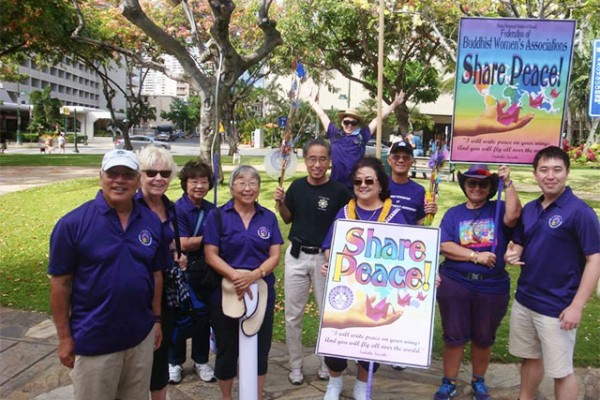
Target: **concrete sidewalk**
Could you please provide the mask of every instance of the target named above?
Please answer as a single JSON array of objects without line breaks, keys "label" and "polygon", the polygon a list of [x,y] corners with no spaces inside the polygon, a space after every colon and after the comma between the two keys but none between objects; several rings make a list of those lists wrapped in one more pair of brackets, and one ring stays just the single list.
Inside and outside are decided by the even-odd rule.
[{"label": "concrete sidewalk", "polygon": [[[55,352],[57,340],[53,323],[47,314],[0,308],[0,399],[68,400],[73,398],[69,369],[61,366]],[[285,345],[281,343],[273,343],[270,357],[265,399],[322,399],[327,383],[316,378],[318,360],[312,348],[305,348],[305,383],[298,386],[291,385],[287,378],[289,370]],[[397,371],[384,364],[374,378],[372,399],[416,400],[431,399],[440,381],[442,364],[440,360],[434,360],[429,370],[413,369]],[[516,400],[518,393],[518,366],[513,364],[492,364],[486,377],[492,398],[496,400]],[[184,379],[180,385],[169,385],[169,396],[170,400],[220,399],[218,384],[201,382],[193,373],[190,360],[185,364]],[[600,400],[600,369],[579,369],[575,372],[578,380],[580,400]],[[466,365],[461,369],[457,400],[471,399],[470,381],[470,366]],[[343,399],[351,399],[355,369],[353,363],[345,376]],[[552,381],[545,378],[537,400],[554,400]]]}]

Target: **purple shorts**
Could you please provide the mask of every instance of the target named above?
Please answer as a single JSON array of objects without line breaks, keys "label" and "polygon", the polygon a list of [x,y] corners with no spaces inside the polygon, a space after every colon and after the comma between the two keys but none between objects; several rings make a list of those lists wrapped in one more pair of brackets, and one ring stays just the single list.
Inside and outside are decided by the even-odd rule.
[{"label": "purple shorts", "polygon": [[437,291],[437,300],[442,321],[443,337],[446,344],[452,346],[462,346],[470,340],[477,345],[484,348],[492,346],[495,340],[497,330],[507,311],[510,294],[490,294],[469,290],[456,281],[444,275],[441,284]]}]

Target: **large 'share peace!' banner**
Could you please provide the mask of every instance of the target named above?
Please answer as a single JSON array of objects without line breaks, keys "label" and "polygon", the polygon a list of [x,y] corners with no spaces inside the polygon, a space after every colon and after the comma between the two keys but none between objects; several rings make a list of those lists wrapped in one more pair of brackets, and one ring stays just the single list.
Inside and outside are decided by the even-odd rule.
[{"label": "large 'share peace!' banner", "polygon": [[346,358],[387,363],[395,363],[424,368],[430,366],[434,325],[435,283],[439,250],[439,230],[435,228],[409,226],[352,220],[339,220],[335,222],[324,301],[323,312],[317,345],[317,354]]},{"label": "large 'share peace!' banner", "polygon": [[560,145],[560,141],[567,97],[576,23],[571,20],[553,20],[461,18],[460,25],[455,84],[455,98],[451,150],[451,162],[480,162],[510,164],[530,164],[537,151],[550,145]]}]

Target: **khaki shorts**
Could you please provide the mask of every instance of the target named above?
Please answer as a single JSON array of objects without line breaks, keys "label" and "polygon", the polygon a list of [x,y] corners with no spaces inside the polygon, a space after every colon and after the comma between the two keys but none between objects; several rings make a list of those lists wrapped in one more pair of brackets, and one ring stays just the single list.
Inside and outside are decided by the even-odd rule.
[{"label": "khaki shorts", "polygon": [[112,400],[116,399],[139,400],[147,400],[149,395],[150,382],[153,354],[154,336],[155,326],[143,341],[136,346],[119,352],[94,356],[76,356],[74,367],[70,374],[73,381],[75,400]]},{"label": "khaki shorts", "polygon": [[509,352],[515,356],[528,359],[542,359],[546,376],[553,378],[563,378],[573,373],[573,356],[576,338],[576,329],[570,330],[564,330],[560,328],[560,319],[548,317],[533,311],[520,304],[515,300],[512,306],[510,321],[509,342]]}]

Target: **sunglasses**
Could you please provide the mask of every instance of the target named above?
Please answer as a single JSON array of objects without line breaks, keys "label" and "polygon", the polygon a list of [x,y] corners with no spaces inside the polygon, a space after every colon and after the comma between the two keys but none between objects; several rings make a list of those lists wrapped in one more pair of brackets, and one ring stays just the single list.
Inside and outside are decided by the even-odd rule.
[{"label": "sunglasses", "polygon": [[152,178],[157,176],[157,174],[159,174],[164,178],[168,178],[171,176],[172,172],[171,170],[145,170],[143,171],[148,177]]},{"label": "sunglasses", "polygon": [[363,183],[367,186],[371,186],[375,184],[375,179],[371,178],[365,178],[364,180],[358,179],[354,179],[353,182],[354,186],[361,186]]},{"label": "sunglasses", "polygon": [[343,120],[342,123],[343,125],[348,126],[356,126],[358,125],[358,121],[356,120]]},{"label": "sunglasses", "polygon": [[482,189],[486,189],[490,187],[491,185],[490,181],[486,179],[482,179],[484,180],[469,180],[465,182],[465,185],[469,188],[474,189],[474,188],[478,187]]},{"label": "sunglasses", "polygon": [[120,175],[124,180],[133,180],[137,178],[138,174],[136,171],[122,171],[112,170],[108,170],[103,172],[108,179],[113,180],[117,179]]},{"label": "sunglasses", "polygon": [[407,161],[411,160],[413,157],[407,154],[401,154],[403,155],[397,154],[393,154],[389,157],[395,162],[400,160]]}]

